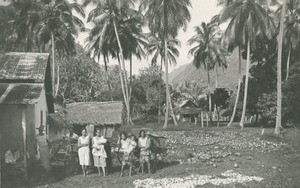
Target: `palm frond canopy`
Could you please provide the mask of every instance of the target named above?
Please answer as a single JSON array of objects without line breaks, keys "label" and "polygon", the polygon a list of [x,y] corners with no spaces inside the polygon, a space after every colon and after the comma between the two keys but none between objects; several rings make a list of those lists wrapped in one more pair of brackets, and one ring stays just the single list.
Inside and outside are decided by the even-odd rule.
[{"label": "palm frond canopy", "polygon": [[116,25],[123,50],[123,55],[126,59],[130,58],[133,53],[139,59],[147,55],[146,54],[143,49],[143,47],[147,42],[146,38],[142,32],[142,27],[143,23],[140,18],[141,16],[138,11],[134,11],[134,2],[128,0],[124,1],[116,0],[111,1],[87,1],[86,4],[93,3],[97,6],[88,14],[88,21],[92,21],[94,24],[94,28],[90,32],[89,36],[86,40],[88,43],[87,47],[90,53],[91,52],[96,56],[100,57],[101,54],[105,56],[111,55],[114,58],[118,57],[119,49],[114,31],[114,27],[113,22],[116,22]]},{"label": "palm frond canopy", "polygon": [[230,46],[245,45],[245,41],[250,40],[252,44],[251,46],[255,47],[255,45],[260,41],[256,41],[256,37],[258,36],[270,38],[274,35],[274,29],[275,25],[274,21],[268,13],[266,9],[262,7],[260,3],[255,0],[235,0],[228,2],[221,12],[220,17],[220,22],[230,21],[223,37],[223,40]]},{"label": "palm frond canopy", "polygon": [[[190,21],[191,17],[188,7],[192,7],[191,6],[190,0],[179,0],[181,1],[175,0],[142,0],[140,6],[140,11],[143,12],[149,27],[150,31],[155,34],[159,33],[162,34],[165,29],[168,28],[167,33],[174,38],[178,35],[178,30],[183,27],[184,31],[187,27],[187,23]],[[166,10],[167,12],[167,16],[168,24],[166,25],[165,26],[163,18],[164,12]],[[166,9],[164,10],[164,3],[166,3]]]},{"label": "palm frond canopy", "polygon": [[[164,43],[162,38],[160,37],[155,36],[157,35],[148,34],[149,41],[147,45],[145,46],[145,50],[146,50],[148,55],[152,55],[151,63],[154,64],[156,64],[159,57],[161,57],[161,59],[164,55]],[[177,63],[176,58],[179,57],[179,53],[178,46],[179,48],[181,44],[179,40],[171,38],[167,41],[167,47],[168,51],[167,56],[168,54],[168,60],[170,63],[171,64],[175,64]]]},{"label": "palm frond canopy", "polygon": [[189,54],[193,56],[193,64],[198,68],[204,65],[204,69],[209,70],[213,69],[216,65],[220,67],[222,67],[226,68],[227,66],[227,62],[225,57],[226,53],[225,49],[221,46],[220,37],[220,31],[218,26],[214,23],[209,23],[207,24],[203,22],[200,26],[196,26],[195,28],[195,32],[196,34],[189,39],[188,42],[189,45],[195,45],[190,49]]},{"label": "palm frond canopy", "polygon": [[17,46],[26,46],[26,51],[45,51],[45,46],[51,42],[51,33],[53,33],[57,47],[56,49],[62,54],[63,53],[69,55],[74,52],[75,38],[79,32],[84,30],[84,24],[78,17],[73,14],[73,10],[84,17],[84,12],[81,6],[76,3],[70,3],[66,0],[24,0],[22,1],[11,1],[11,4],[6,7],[5,14],[9,19],[7,22],[8,26],[6,26],[11,33],[10,39]]}]

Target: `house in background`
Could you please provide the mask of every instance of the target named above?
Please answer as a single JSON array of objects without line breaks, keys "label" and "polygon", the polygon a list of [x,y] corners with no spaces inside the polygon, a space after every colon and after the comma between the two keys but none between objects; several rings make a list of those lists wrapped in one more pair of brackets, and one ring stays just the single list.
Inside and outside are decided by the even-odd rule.
[{"label": "house in background", "polygon": [[182,122],[197,123],[197,118],[198,116],[201,112],[201,110],[193,101],[189,100],[185,100],[180,103],[182,104],[179,104],[177,108],[176,108],[179,113],[179,120]]},{"label": "house in background", "polygon": [[48,114],[47,120],[47,124],[49,128],[48,134],[48,138],[49,142],[54,142],[52,141],[63,139],[67,133],[70,126],[70,123],[67,121],[66,116],[66,109],[63,107],[57,104],[54,104],[55,111],[56,112],[52,114]]},{"label": "house in background", "polygon": [[[8,150],[17,150],[22,154],[26,153],[32,160],[35,155],[35,136],[37,132],[36,128],[40,127],[42,125],[46,127],[45,129],[47,136],[49,132],[49,128],[47,125],[47,117],[49,113],[54,113],[54,106],[52,92],[51,72],[49,54],[47,53],[9,53],[0,55],[0,127],[2,136],[1,145],[2,155]],[[27,158],[24,156],[25,168],[27,167]]]},{"label": "house in background", "polygon": [[113,101],[115,102],[83,102],[73,103],[67,104],[67,120],[73,127],[75,133],[81,135],[81,131],[83,128],[87,128],[87,131],[93,136],[96,129],[100,129],[102,135],[108,138],[111,138],[114,130],[118,127],[122,126],[124,123],[124,107],[122,102]]}]

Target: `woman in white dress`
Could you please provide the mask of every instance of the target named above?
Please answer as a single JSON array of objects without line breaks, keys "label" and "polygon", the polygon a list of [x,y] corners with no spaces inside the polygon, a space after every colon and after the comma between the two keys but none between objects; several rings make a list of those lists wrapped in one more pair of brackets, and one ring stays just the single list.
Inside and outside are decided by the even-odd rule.
[{"label": "woman in white dress", "polygon": [[78,152],[79,158],[79,162],[82,167],[84,177],[87,173],[87,166],[89,166],[91,164],[90,159],[90,150],[89,146],[90,142],[90,137],[87,133],[86,129],[83,129],[82,132],[82,136],[79,137],[78,141],[78,145],[79,149]]},{"label": "woman in white dress", "polygon": [[106,144],[107,140],[102,136],[101,135],[99,128],[96,132],[96,136],[92,138],[92,146],[93,148],[92,153],[94,157],[94,166],[97,167],[99,175],[101,175],[101,171],[100,168],[102,168],[103,172],[104,177],[105,176],[105,172],[106,162],[107,155],[105,150],[104,148],[104,144]]}]

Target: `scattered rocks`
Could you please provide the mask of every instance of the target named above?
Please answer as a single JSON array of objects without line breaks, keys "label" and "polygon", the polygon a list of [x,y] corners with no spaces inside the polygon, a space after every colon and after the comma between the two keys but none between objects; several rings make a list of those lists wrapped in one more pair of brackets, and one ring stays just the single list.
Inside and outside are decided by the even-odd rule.
[{"label": "scattered rocks", "polygon": [[[269,141],[264,140],[258,137],[252,137],[254,136],[247,133],[240,133],[228,131],[212,131],[196,130],[194,131],[160,131],[153,133],[156,135],[167,137],[166,142],[167,152],[165,158],[171,161],[179,161],[180,163],[187,163],[191,164],[198,163],[204,163],[209,160],[211,160],[214,162],[223,162],[224,160],[217,161],[217,159],[222,159],[228,157],[230,161],[236,161],[234,157],[243,157],[240,151],[249,150],[255,150],[261,152],[270,152],[280,148],[283,143],[276,143]],[[244,158],[251,161],[253,159],[252,155]],[[186,159],[191,158],[190,161]],[[183,159],[184,162],[180,162]]]},{"label": "scattered rocks", "polygon": [[255,181],[259,182],[263,180],[263,178],[254,176],[247,176],[237,173],[236,173],[231,170],[225,172],[220,175],[192,175],[184,177],[175,177],[163,178],[155,179],[151,178],[143,179],[138,179],[133,181],[133,184],[135,188],[157,187],[167,188],[168,187],[178,187],[193,188],[206,184],[211,184],[216,186],[220,185],[224,185],[231,184],[236,182],[240,183],[244,183],[248,182]]},{"label": "scattered rocks", "polygon": [[236,161],[236,159],[235,158],[230,156],[229,159],[231,161]]}]

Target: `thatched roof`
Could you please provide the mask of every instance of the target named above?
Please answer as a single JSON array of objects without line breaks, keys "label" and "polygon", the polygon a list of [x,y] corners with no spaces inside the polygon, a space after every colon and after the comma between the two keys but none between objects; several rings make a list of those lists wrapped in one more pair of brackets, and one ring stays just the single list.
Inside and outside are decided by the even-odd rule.
[{"label": "thatched roof", "polygon": [[42,84],[38,84],[30,83],[32,84],[26,83],[0,83],[0,104],[35,104],[37,103],[39,99],[44,85]]},{"label": "thatched roof", "polygon": [[201,113],[201,109],[192,101],[188,99],[189,100],[186,100],[182,101],[178,107],[176,108],[179,112],[181,114],[197,114]]},{"label": "thatched roof", "polygon": [[113,102],[84,102],[72,103],[67,105],[67,120],[72,124],[89,125],[87,124],[100,125],[122,125],[123,123],[123,103],[121,102],[115,101]]},{"label": "thatched roof", "polygon": [[66,117],[62,116],[58,114],[49,114],[47,120],[50,127],[50,128],[54,128],[56,130],[60,130],[64,128],[68,128],[70,125],[71,124],[67,121]]},{"label": "thatched roof", "polygon": [[189,99],[187,100],[185,100],[180,103],[177,108],[193,107],[198,107],[194,102]]},{"label": "thatched roof", "polygon": [[3,82],[3,81],[8,82],[8,81],[13,82],[20,82],[20,80],[29,80],[32,82],[36,82],[42,83],[44,82],[46,69],[49,55],[48,53],[28,53],[10,52],[12,53],[0,54],[0,81]]}]

